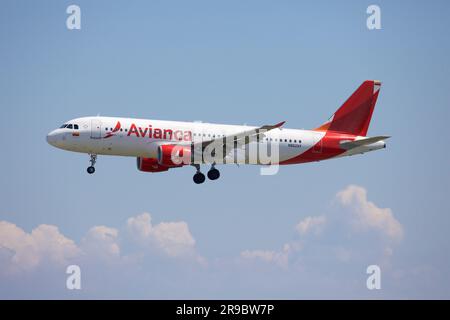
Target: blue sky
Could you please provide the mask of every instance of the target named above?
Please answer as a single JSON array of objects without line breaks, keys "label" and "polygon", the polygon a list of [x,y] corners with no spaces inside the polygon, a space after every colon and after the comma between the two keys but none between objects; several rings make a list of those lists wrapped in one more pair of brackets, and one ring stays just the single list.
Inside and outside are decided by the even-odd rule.
[{"label": "blue sky", "polygon": [[[57,1],[3,1],[0,13],[0,104],[2,145],[0,195],[0,298],[67,298],[435,298],[450,298],[449,183],[448,123],[450,95],[450,49],[448,16],[450,7],[447,1],[376,1],[381,8],[382,30],[369,31],[366,27],[366,9],[372,1],[214,1]],[[383,84],[368,134],[392,136],[387,149],[361,156],[325,162],[283,167],[276,176],[260,176],[258,166],[221,166],[221,180],[197,186],[192,183],[193,168],[176,169],[160,175],[137,172],[134,158],[99,157],[95,176],[85,174],[89,156],[54,149],[45,142],[45,135],[66,120],[81,116],[100,115],[258,125],[286,120],[288,128],[311,128],[324,122],[365,79],[380,79]],[[80,264],[83,274],[83,289],[77,292],[65,290],[66,265]],[[366,290],[366,267],[372,263],[382,266],[382,290]],[[82,8],[81,30],[69,31],[66,27],[66,7],[74,2]]]}]

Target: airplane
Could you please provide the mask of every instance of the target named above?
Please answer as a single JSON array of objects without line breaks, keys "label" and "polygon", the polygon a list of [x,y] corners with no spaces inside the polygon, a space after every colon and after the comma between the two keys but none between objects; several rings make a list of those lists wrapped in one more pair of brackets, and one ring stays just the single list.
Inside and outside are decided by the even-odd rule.
[{"label": "airplane", "polygon": [[253,126],[231,125],[193,122],[168,121],[98,116],[77,118],[66,122],[60,127],[50,132],[45,139],[50,145],[64,150],[90,154],[90,166],[86,169],[89,174],[94,174],[98,155],[128,156],[137,158],[137,169],[144,172],[163,172],[188,165],[197,168],[192,180],[197,184],[203,183],[206,178],[200,169],[200,165],[212,165],[206,176],[211,180],[217,180],[221,175],[215,165],[224,164],[284,165],[305,163],[361,154],[387,147],[385,141],[390,136],[380,136],[368,137],[367,133],[381,85],[380,81],[366,80],[360,86],[331,117],[327,122],[312,130],[303,130],[282,128],[285,122],[257,127]]}]

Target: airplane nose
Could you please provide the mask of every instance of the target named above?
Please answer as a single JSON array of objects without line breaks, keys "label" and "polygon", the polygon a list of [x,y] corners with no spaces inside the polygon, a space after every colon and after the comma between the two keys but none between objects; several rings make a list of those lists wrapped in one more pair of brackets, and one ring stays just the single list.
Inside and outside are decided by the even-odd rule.
[{"label": "airplane nose", "polygon": [[48,133],[46,137],[47,142],[51,145],[54,146],[55,146],[57,139],[57,137],[55,131],[51,131],[53,132]]}]

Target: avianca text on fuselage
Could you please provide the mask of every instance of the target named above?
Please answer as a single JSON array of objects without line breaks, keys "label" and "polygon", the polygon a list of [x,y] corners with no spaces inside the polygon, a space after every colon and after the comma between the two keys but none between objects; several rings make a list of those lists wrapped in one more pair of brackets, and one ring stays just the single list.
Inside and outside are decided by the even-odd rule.
[{"label": "avianca text on fuselage", "polygon": [[133,122],[128,130],[127,136],[134,136],[143,138],[147,137],[151,139],[171,140],[182,141],[192,141],[192,132],[188,130],[187,131],[181,130],[177,130],[161,128],[153,128],[151,124],[144,128],[136,126]]},{"label": "avianca text on fuselage", "polygon": [[[166,140],[187,141],[192,141],[192,132],[188,130],[187,131],[181,130],[175,130],[168,128],[155,128],[150,124],[147,126],[138,126],[134,123],[131,123],[130,127],[125,130],[127,136],[134,136],[140,138],[145,138]],[[112,137],[123,128],[118,120],[114,128],[110,132],[106,132],[104,139]]]},{"label": "avianca text on fuselage", "polygon": [[[263,162],[260,152],[264,150],[277,155],[276,159],[271,158],[269,164],[284,165],[326,160],[339,157],[354,155],[385,148],[387,136],[368,137],[367,133],[380,89],[381,82],[373,80],[369,80],[362,83],[358,89],[352,94],[327,122],[312,130],[284,129],[284,122],[256,127],[218,124],[107,117],[86,117],[70,120],[47,135],[48,143],[60,149],[90,154],[90,165],[87,169],[88,173],[94,173],[97,155],[110,155],[136,157],[138,169],[145,172],[162,172],[174,168],[190,165],[196,168],[194,182],[198,184],[205,182],[205,176],[200,170],[200,165],[210,164],[211,167],[207,174],[209,179],[216,180],[221,175],[215,165],[231,163],[260,165],[269,163]],[[253,154],[253,150],[258,150],[258,155]]]}]

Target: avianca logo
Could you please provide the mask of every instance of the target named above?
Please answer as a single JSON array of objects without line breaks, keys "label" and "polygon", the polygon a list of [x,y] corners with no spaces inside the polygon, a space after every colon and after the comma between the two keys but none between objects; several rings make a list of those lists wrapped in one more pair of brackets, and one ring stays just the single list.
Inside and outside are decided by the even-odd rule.
[{"label": "avianca logo", "polygon": [[118,121],[115,127],[112,131],[106,133],[106,134],[104,138],[109,138],[115,135],[116,131],[117,132],[121,129],[121,125],[120,121]]},{"label": "avianca logo", "polygon": [[[181,130],[166,129],[160,128],[153,128],[151,124],[147,127],[139,127],[132,123],[129,129],[125,129],[127,136],[135,136],[139,138],[164,139],[162,140],[192,141],[192,132],[188,130],[187,131]],[[117,132],[121,130],[121,124],[119,120],[115,127],[112,131],[106,133],[104,137],[105,139],[114,136]]]}]

